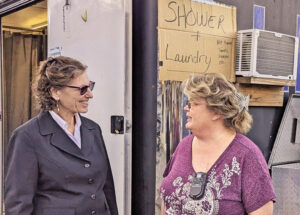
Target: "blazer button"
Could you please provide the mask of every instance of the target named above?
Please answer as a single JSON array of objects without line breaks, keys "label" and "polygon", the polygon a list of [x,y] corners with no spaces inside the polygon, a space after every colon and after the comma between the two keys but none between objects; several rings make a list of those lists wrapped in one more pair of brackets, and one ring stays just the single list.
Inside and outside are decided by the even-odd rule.
[{"label": "blazer button", "polygon": [[91,185],[94,181],[94,179],[90,178],[88,180],[89,185],[90,183]]},{"label": "blazer button", "polygon": [[96,199],[96,195],[94,194],[92,194],[91,197],[91,199],[95,200]]},{"label": "blazer button", "polygon": [[95,215],[96,213],[96,211],[94,210],[93,211],[92,210],[90,214],[92,215]]},{"label": "blazer button", "polygon": [[84,166],[85,168],[89,168],[90,166],[89,162],[88,164],[87,162]]}]

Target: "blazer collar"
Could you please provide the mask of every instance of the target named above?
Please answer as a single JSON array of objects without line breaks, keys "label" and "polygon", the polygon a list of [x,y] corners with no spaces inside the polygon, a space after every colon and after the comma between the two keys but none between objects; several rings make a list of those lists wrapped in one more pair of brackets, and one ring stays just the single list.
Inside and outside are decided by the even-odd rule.
[{"label": "blazer collar", "polygon": [[84,117],[80,116],[82,121],[81,128],[81,136],[82,148],[80,149],[77,147],[63,130],[54,120],[51,116],[49,112],[42,112],[38,117],[38,121],[40,129],[40,133],[43,135],[48,135],[52,134],[50,138],[50,144],[61,150],[65,152],[81,159],[89,161],[86,156],[91,152],[92,146],[90,145],[94,144],[94,136],[93,131],[96,127],[96,125],[91,123]]},{"label": "blazer collar", "polygon": [[[40,133],[43,135],[46,135],[54,133],[61,129],[53,119],[48,111],[42,111],[38,116],[38,121],[40,129]],[[82,124],[80,125],[85,127],[89,130],[95,129],[96,127],[96,125],[90,122],[84,117],[83,117],[79,114]]]}]

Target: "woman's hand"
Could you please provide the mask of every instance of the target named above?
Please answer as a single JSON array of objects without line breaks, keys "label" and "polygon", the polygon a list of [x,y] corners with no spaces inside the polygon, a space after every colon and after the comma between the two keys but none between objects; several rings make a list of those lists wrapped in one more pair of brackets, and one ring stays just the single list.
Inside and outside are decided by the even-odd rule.
[{"label": "woman's hand", "polygon": [[162,200],[161,207],[161,215],[165,215],[165,211],[164,202]]},{"label": "woman's hand", "polygon": [[273,201],[270,201],[258,209],[248,214],[251,215],[272,215],[273,213]]}]

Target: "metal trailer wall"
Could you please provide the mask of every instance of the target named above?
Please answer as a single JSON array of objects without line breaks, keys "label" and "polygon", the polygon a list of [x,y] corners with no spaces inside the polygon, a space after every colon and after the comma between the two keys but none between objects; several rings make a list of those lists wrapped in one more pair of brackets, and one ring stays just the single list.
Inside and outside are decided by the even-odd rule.
[{"label": "metal trailer wall", "polygon": [[[232,0],[218,0],[217,2],[223,3],[229,5],[233,5],[237,7],[237,30],[253,29],[253,9],[254,5],[265,7],[265,30],[278,32],[291,35],[296,36],[297,24],[297,15],[300,15],[300,0],[238,0],[240,1]],[[289,89],[284,95],[284,103],[283,107],[250,107],[249,110],[253,117],[253,126],[251,131],[246,135],[251,139],[259,146],[267,161],[269,157],[277,134],[277,133],[285,107],[288,97],[293,93],[295,93],[295,87],[289,87]]]},{"label": "metal trailer wall", "polygon": [[218,0],[214,2],[224,3],[224,4],[236,6],[237,8],[237,29],[240,30],[250,29],[253,28],[253,5],[257,5],[265,7],[265,30],[278,32],[291,35],[296,36],[297,14],[300,15],[300,0]]}]

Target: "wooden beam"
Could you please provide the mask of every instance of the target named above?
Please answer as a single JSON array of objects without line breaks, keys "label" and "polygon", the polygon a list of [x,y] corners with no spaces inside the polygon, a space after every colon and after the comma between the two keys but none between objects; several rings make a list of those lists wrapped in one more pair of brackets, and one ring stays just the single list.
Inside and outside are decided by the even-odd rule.
[{"label": "wooden beam", "polygon": [[235,85],[238,90],[244,95],[247,96],[248,94],[250,95],[250,99],[249,106],[269,106],[279,107],[283,106],[284,91],[284,87],[280,86],[260,85],[242,84],[236,83]]},{"label": "wooden beam", "polygon": [[236,77],[236,81],[237,83],[246,84],[258,84],[265,85],[282,86],[296,86],[296,81],[292,80],[286,80],[271,78],[267,78],[249,77]]}]

